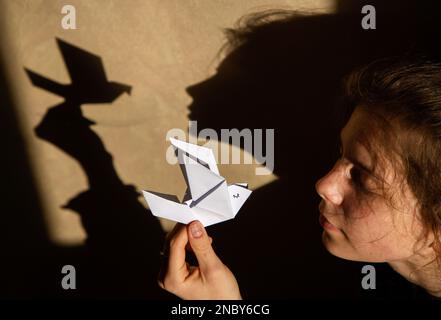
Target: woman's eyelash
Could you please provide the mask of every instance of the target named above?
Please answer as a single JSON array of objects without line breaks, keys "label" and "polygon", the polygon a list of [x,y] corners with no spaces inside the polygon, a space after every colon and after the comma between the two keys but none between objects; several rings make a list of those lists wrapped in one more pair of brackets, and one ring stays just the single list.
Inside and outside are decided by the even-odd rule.
[{"label": "woman's eyelash", "polygon": [[353,181],[358,184],[361,184],[361,178],[362,172],[357,167],[353,166],[350,170],[350,176]]},{"label": "woman's eyelash", "polygon": [[367,175],[362,169],[358,168],[354,165],[350,170],[351,181],[353,182],[354,186],[360,190],[361,191],[366,192],[370,191],[366,184]]},{"label": "woman's eyelash", "polygon": [[[363,181],[363,177],[366,173],[361,169],[355,165],[353,165],[349,170],[347,173],[348,178],[351,179],[351,180],[356,187],[361,190],[366,190],[366,187]],[[339,151],[339,155],[341,159],[344,155],[344,152],[343,147],[341,143],[339,143],[338,147]]]}]

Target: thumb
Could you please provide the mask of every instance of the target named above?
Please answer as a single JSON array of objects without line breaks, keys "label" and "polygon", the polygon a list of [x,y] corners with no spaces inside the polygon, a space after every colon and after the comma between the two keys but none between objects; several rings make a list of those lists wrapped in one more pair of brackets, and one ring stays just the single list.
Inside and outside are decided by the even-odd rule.
[{"label": "thumb", "polygon": [[202,224],[198,221],[194,221],[189,224],[187,229],[188,233],[189,242],[198,261],[200,268],[202,272],[206,272],[215,267],[221,262],[212,248],[210,238]]}]

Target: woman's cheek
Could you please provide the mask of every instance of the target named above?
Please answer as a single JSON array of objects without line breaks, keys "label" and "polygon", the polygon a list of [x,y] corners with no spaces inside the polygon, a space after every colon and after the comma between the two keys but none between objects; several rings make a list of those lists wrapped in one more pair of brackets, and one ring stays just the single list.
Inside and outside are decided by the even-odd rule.
[{"label": "woman's cheek", "polygon": [[346,225],[343,229],[343,231],[346,235],[349,242],[355,247],[368,245],[374,243],[385,236],[384,227],[377,221],[373,215],[365,215],[349,219]]}]

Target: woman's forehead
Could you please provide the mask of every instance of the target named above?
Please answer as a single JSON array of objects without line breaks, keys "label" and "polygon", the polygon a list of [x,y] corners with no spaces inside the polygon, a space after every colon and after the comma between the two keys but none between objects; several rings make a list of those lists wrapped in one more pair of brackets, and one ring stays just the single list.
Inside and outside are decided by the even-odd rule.
[{"label": "woman's forehead", "polygon": [[340,137],[342,145],[345,149],[345,154],[355,163],[365,168],[375,176],[388,184],[392,182],[396,174],[394,169],[386,154],[387,150],[385,149],[384,144],[380,140],[385,138],[380,129],[377,122],[377,117],[362,107],[356,107],[345,127],[341,130]]},{"label": "woman's forehead", "polygon": [[379,121],[386,121],[381,116],[363,107],[356,107],[346,124],[340,133],[341,140],[353,144],[361,144],[366,151],[380,151],[371,149],[377,149],[382,145],[380,140],[385,138],[383,133],[384,127],[383,129]]},{"label": "woman's forehead", "polygon": [[366,136],[368,128],[365,127],[371,121],[367,121],[366,117],[366,112],[360,111],[360,109],[356,108],[350,118],[348,122],[341,132],[340,137],[342,145],[346,150],[347,154],[357,158],[357,160],[363,164],[368,168],[372,168],[373,164],[372,154],[367,146],[366,141],[367,137]]}]

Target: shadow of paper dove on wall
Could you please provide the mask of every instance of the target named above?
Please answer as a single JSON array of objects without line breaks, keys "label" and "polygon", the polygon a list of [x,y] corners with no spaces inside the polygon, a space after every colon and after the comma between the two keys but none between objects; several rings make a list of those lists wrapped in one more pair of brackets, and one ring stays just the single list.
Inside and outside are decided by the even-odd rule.
[{"label": "shadow of paper dove on wall", "polygon": [[30,79],[34,85],[65,98],[65,102],[80,104],[93,103],[111,103],[124,92],[131,94],[131,86],[112,81],[108,81],[106,75],[101,57],[66,42],[57,37],[56,41],[63,58],[71,80],[71,84],[61,84],[26,68],[25,69]]},{"label": "shadow of paper dove on wall", "polygon": [[100,144],[96,137],[91,135],[89,127],[96,123],[83,116],[80,106],[83,104],[110,103],[124,93],[130,94],[132,87],[118,82],[108,81],[101,57],[57,38],[57,44],[63,58],[71,80],[71,84],[63,84],[47,78],[31,70],[24,68],[33,85],[60,96],[66,99],[60,104],[49,108],[42,120],[34,129],[37,136],[55,145],[81,162],[85,162],[88,153],[86,144],[90,144],[91,148],[95,148]]}]

